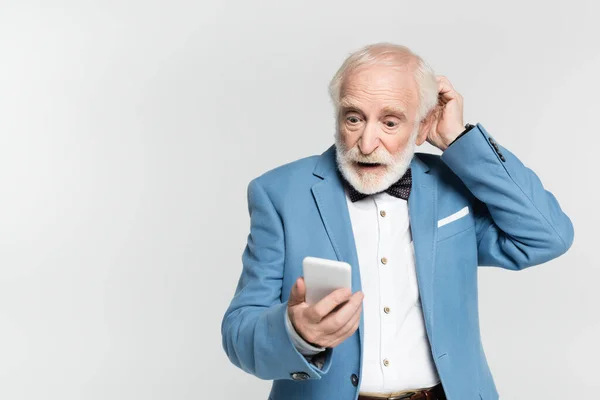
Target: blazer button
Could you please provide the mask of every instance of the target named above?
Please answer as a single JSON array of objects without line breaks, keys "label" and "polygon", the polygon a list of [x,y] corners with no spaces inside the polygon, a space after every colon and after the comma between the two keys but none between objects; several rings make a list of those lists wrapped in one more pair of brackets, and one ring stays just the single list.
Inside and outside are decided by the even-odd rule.
[{"label": "blazer button", "polygon": [[292,379],[295,380],[305,380],[309,379],[309,375],[307,373],[303,372],[295,372],[290,374]]},{"label": "blazer button", "polygon": [[351,381],[353,385],[353,386],[357,387],[358,385],[358,376],[356,374],[352,374],[351,377]]}]

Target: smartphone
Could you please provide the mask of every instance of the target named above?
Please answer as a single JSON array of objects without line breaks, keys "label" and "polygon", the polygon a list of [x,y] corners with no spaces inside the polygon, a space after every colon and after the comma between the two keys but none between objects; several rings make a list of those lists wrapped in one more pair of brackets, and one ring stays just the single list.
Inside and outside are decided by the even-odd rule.
[{"label": "smartphone", "polygon": [[305,257],[302,262],[303,266],[303,272],[306,289],[306,302],[311,305],[316,303],[336,289],[343,288],[347,288],[351,290],[351,267],[348,263],[339,261],[315,257]]}]

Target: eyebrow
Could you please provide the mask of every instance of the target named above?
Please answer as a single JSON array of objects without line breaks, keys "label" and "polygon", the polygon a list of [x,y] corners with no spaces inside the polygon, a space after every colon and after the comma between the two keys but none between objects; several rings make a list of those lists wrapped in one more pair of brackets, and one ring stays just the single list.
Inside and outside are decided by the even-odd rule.
[{"label": "eyebrow", "polygon": [[405,120],[406,118],[406,114],[402,109],[395,107],[385,106],[382,111],[385,115],[392,114],[396,115],[399,118]]},{"label": "eyebrow", "polygon": [[361,109],[350,100],[348,99],[342,99],[340,102],[339,106],[340,110],[359,110]]},{"label": "eyebrow", "polygon": [[[349,99],[341,99],[339,106],[340,112],[357,111],[361,111],[359,107]],[[385,115],[393,114],[394,115],[401,119],[406,120],[406,114],[403,109],[391,106],[387,106],[382,109],[382,113]]]}]

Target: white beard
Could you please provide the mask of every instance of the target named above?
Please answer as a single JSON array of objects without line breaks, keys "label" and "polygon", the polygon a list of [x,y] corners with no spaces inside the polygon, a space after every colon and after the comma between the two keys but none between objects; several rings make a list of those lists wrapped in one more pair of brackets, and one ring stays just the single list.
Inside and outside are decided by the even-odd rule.
[{"label": "white beard", "polygon": [[[383,146],[378,147],[374,152],[366,156],[361,153],[357,145],[348,150],[344,147],[338,130],[335,135],[336,153],[336,158],[339,169],[345,179],[358,191],[368,195],[381,192],[388,188],[402,177],[409,167],[414,155],[419,124],[416,124],[415,128],[411,134],[406,147],[395,155],[390,154]],[[354,163],[357,162],[379,163],[385,165],[385,171],[362,172],[358,172]]]}]

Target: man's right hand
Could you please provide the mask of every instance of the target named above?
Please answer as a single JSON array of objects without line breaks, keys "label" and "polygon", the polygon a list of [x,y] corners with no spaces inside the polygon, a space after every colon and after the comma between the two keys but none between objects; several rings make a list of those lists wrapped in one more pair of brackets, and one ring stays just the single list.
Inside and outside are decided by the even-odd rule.
[{"label": "man's right hand", "polygon": [[362,308],[363,293],[359,291],[353,294],[350,289],[337,289],[312,306],[305,302],[305,280],[300,276],[293,286],[288,301],[288,313],[293,326],[297,333],[308,343],[321,347],[332,348],[337,346],[354,333],[359,325]]}]

